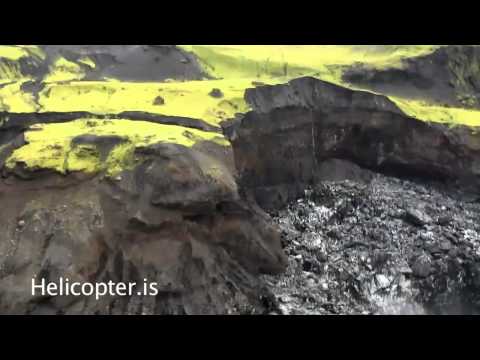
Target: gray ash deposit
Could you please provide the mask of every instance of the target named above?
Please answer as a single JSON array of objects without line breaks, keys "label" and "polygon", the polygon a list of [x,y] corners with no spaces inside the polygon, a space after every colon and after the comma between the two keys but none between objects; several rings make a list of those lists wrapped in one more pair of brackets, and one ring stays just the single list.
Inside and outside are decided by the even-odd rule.
[{"label": "gray ash deposit", "polygon": [[290,260],[286,274],[264,277],[274,296],[276,313],[287,314],[480,314],[480,203],[476,198],[437,184],[418,183],[376,174],[371,181],[324,181],[307,191],[304,197],[291,203],[287,207],[272,214],[273,219],[282,229],[283,246]]}]

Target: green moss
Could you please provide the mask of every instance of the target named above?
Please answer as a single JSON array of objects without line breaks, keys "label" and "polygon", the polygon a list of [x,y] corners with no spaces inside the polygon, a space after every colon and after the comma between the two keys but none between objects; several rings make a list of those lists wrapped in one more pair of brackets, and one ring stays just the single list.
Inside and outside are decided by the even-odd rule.
[{"label": "green moss", "polygon": [[[103,171],[112,176],[125,169],[135,165],[134,150],[138,147],[160,142],[175,143],[190,147],[200,141],[209,140],[228,147],[228,142],[222,135],[171,125],[155,124],[148,122],[124,120],[99,120],[96,126],[89,125],[91,119],[79,119],[68,123],[48,124],[38,124],[31,127],[25,134],[27,144],[15,150],[7,161],[6,166],[12,168],[18,163],[23,163],[30,169],[51,169],[64,174],[69,172],[80,171],[91,173]],[[117,136],[124,139],[124,142],[116,146],[109,154],[105,161],[101,161],[99,149],[96,149],[94,145],[83,145],[72,146],[72,141],[76,136],[90,134],[98,136]]]}]

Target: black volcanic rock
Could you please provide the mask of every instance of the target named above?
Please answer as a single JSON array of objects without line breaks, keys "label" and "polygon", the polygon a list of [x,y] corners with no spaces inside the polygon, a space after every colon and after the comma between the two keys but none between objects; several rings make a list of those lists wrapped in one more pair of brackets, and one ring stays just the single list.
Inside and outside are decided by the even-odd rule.
[{"label": "black volcanic rock", "polygon": [[293,107],[314,110],[333,108],[349,110],[380,111],[403,114],[401,110],[390,100],[385,96],[373,94],[365,91],[355,91],[330,83],[310,77],[296,78],[287,84],[262,86],[246,90],[245,97],[246,101],[251,105],[255,113],[269,113],[274,110]]},{"label": "black volcanic rock", "polygon": [[222,98],[224,96],[222,91],[221,90],[217,88],[213,88],[210,92],[209,95],[214,98]]},{"label": "black volcanic rock", "polygon": [[[349,180],[341,181],[323,181],[314,188],[307,190],[306,195],[271,215],[282,229],[282,242],[288,255],[289,265],[286,272],[276,276],[266,276],[270,288],[280,302],[278,311],[283,314],[466,314],[480,314],[480,204],[464,202],[460,191],[435,182],[418,183],[378,174],[368,183]],[[398,216],[407,208],[420,209],[428,203],[432,219],[441,216],[448,209],[452,210],[451,222],[448,227],[432,223],[422,227],[410,224]],[[345,203],[350,203],[353,208],[347,216],[341,215]],[[363,202],[351,202],[355,197],[360,197]],[[302,230],[297,228],[296,223],[303,223]],[[449,238],[457,239],[454,244]]]},{"label": "black volcanic rock", "polygon": [[405,220],[417,226],[422,226],[431,223],[432,221],[431,217],[423,211],[413,208],[407,208],[405,212]]},{"label": "black volcanic rock", "polygon": [[400,176],[431,178],[446,181],[457,181],[474,186],[479,185],[480,167],[480,136],[475,129],[462,126],[451,128],[438,124],[427,123],[407,116],[392,102],[386,97],[362,91],[355,91],[312,78],[300,78],[283,85],[265,86],[247,90],[245,97],[253,109],[242,118],[229,124],[225,131],[230,137],[234,151],[235,161],[242,188],[253,193],[259,204],[266,208],[275,208],[301,195],[306,186],[325,176],[323,162],[340,158],[343,167],[349,162],[374,171]]}]

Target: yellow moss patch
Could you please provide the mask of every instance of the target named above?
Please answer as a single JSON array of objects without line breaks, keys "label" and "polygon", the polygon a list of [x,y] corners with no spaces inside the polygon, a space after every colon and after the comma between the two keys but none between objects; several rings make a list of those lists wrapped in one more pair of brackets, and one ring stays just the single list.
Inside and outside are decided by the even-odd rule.
[{"label": "yellow moss patch", "polygon": [[[276,45],[272,46],[248,45],[225,45],[221,46],[201,45],[183,45],[184,50],[193,52],[200,60],[205,69],[211,76],[225,78],[247,78],[251,81],[258,80],[264,82],[272,83],[285,82],[293,78],[307,75],[315,77],[357,90],[365,90],[359,87],[345,83],[341,80],[343,67],[360,63],[379,69],[401,67],[403,59],[426,55],[439,48],[439,45],[384,45],[380,46],[350,45],[324,45],[320,46],[308,45]],[[390,97],[404,112],[413,117],[426,121],[475,126],[480,126],[480,111],[446,107],[395,97]]]},{"label": "yellow moss patch", "polygon": [[32,94],[21,90],[22,82],[16,82],[11,84],[0,87],[0,111],[6,111],[19,113],[22,112],[36,112],[36,106]]},{"label": "yellow moss patch", "polygon": [[[75,63],[59,57],[45,80],[49,83],[39,95],[40,111],[87,111],[98,114],[119,113],[125,111],[142,111],[166,115],[190,117],[202,119],[217,126],[220,121],[234,117],[235,113],[242,113],[250,110],[244,100],[244,90],[254,86],[255,82],[270,84],[284,83],[299,76],[312,76],[357,90],[362,89],[343,82],[341,78],[344,67],[359,63],[377,68],[400,67],[403,59],[429,54],[440,46],[434,45],[384,45],[380,46],[350,45],[275,45],[269,46],[247,45],[185,45],[181,48],[195,53],[206,72],[219,80],[211,80],[179,82],[172,80],[161,83],[145,83],[123,82],[113,78],[102,81],[75,81],[84,77],[83,65],[95,67],[94,61],[86,56]],[[401,98],[391,98],[408,114],[422,120],[458,124],[479,125],[478,111],[444,107]],[[0,89],[0,109],[14,112],[34,112],[38,110],[31,94],[20,91],[20,82],[28,79],[23,77],[17,63],[10,61],[0,62],[0,82],[19,81]],[[44,58],[45,54],[36,46],[0,46],[0,58],[2,53],[9,59],[18,59],[22,56]],[[219,98],[208,95],[214,87],[221,90],[223,96]]]},{"label": "yellow moss patch", "polygon": [[14,46],[0,45],[0,84],[15,81],[23,82],[24,81],[31,80],[31,76],[22,73],[19,60],[23,58],[29,57],[33,60],[37,61],[41,61],[45,59],[45,55],[38,46],[20,45]]},{"label": "yellow moss patch", "polygon": [[[76,111],[88,111],[98,114],[117,114],[124,111],[142,111],[166,115],[190,117],[202,119],[212,124],[216,124],[225,119],[233,117],[235,113],[248,111],[247,106],[243,99],[245,89],[253,86],[250,80],[246,79],[234,80],[195,81],[166,83],[138,83],[113,81],[108,83],[99,81],[93,82],[86,81],[61,84],[48,84],[40,94],[39,102],[42,106],[42,111],[57,111],[61,112]],[[209,95],[213,88],[219,88],[223,94],[223,98],[215,98]],[[156,101],[159,96],[164,101]]]},{"label": "yellow moss patch", "polygon": [[[25,163],[28,168],[37,169],[52,169],[61,173],[65,173],[73,171],[83,171],[88,173],[104,171],[109,175],[114,175],[123,169],[136,164],[133,154],[136,147],[143,146],[160,142],[175,143],[190,147],[199,141],[206,140],[213,141],[223,146],[229,146],[228,142],[222,135],[171,125],[155,124],[150,122],[123,120],[103,120],[79,119],[68,123],[46,124],[38,124],[31,127],[25,134],[27,144],[15,150],[7,161],[7,167],[12,168],[18,163]],[[92,145],[84,145],[72,146],[72,139],[82,134],[89,134],[99,136],[110,136],[115,135],[123,138],[126,141],[118,145],[112,150],[105,161],[101,162],[99,150]]]},{"label": "yellow moss patch", "polygon": [[341,67],[358,63],[363,63],[377,68],[396,67],[400,66],[402,59],[428,54],[435,50],[439,46],[423,45],[411,45],[363,46],[341,45],[227,45],[220,46],[203,45],[182,45],[185,50],[193,52],[199,59],[205,70],[214,77],[227,78],[291,78],[308,75],[315,76],[336,83],[341,83]]},{"label": "yellow moss patch", "polygon": [[89,173],[100,171],[102,166],[101,162],[100,153],[98,149],[92,145],[82,144],[76,146],[69,151],[66,155],[64,161],[64,167],[65,171],[81,171]]},{"label": "yellow moss patch", "polygon": [[4,58],[10,60],[18,60],[21,58],[29,55],[28,51],[25,49],[19,46],[9,45],[1,45],[0,48],[0,58]]},{"label": "yellow moss patch", "polygon": [[415,100],[408,100],[396,97],[390,97],[391,100],[395,102],[400,109],[408,115],[424,121],[444,123],[456,125],[480,126],[480,110],[472,110],[460,108],[454,108],[438,106]]},{"label": "yellow moss patch", "polygon": [[74,80],[79,80],[83,78],[85,74],[84,72],[78,64],[70,61],[62,57],[59,57],[50,68],[50,73],[43,79],[44,83],[65,81]]}]

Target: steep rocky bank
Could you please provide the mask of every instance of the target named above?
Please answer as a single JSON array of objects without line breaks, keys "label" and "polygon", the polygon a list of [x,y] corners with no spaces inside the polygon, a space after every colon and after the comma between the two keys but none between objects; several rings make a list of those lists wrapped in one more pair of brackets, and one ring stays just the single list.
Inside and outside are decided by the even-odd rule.
[{"label": "steep rocky bank", "polygon": [[[137,155],[143,159],[134,169],[123,171],[113,179],[77,174],[62,176],[49,172],[31,173],[28,182],[9,175],[3,178],[0,186],[0,198],[4,209],[0,222],[1,236],[0,247],[0,308],[2,313],[25,314],[192,314],[263,313],[262,286],[258,279],[258,273],[277,273],[284,270],[286,262],[280,246],[279,234],[261,211],[240,200],[228,163],[231,154],[219,145],[205,142],[190,148],[174,144],[159,144],[137,149]],[[61,277],[80,282],[141,282],[145,279],[159,283],[158,296],[104,297],[99,301],[91,297],[53,297],[31,296],[31,282],[33,276],[55,282]]]},{"label": "steep rocky bank", "polygon": [[[0,313],[17,314],[241,314],[480,313],[480,229],[478,225],[480,173],[480,128],[427,123],[407,114],[399,103],[383,95],[353,89],[306,76],[276,86],[246,79],[217,80],[215,87],[197,80],[207,77],[195,55],[173,46],[45,46],[41,47],[44,54],[19,67],[33,77],[22,82],[20,88],[53,107],[67,105],[62,111],[10,112],[0,112],[0,200],[3,210],[0,219]],[[386,69],[349,66],[343,80],[397,96],[411,87],[424,92],[423,98],[458,105],[458,93],[475,94],[477,48],[447,47],[405,60],[406,66]],[[31,278],[55,282],[61,277],[80,282],[157,282],[160,291],[157,296],[55,297],[31,295]],[[314,66],[303,59],[294,67],[279,62],[261,71],[287,77],[288,71],[304,72]],[[215,71],[228,74],[231,61],[226,47]],[[258,70],[257,63],[245,60],[247,76]],[[195,108],[194,115],[182,116],[189,107]],[[237,98],[246,85],[245,100]],[[220,118],[236,117],[217,125]],[[169,88],[167,79],[179,80]],[[134,81],[167,81],[141,84]],[[10,95],[10,104],[20,99]]]}]

